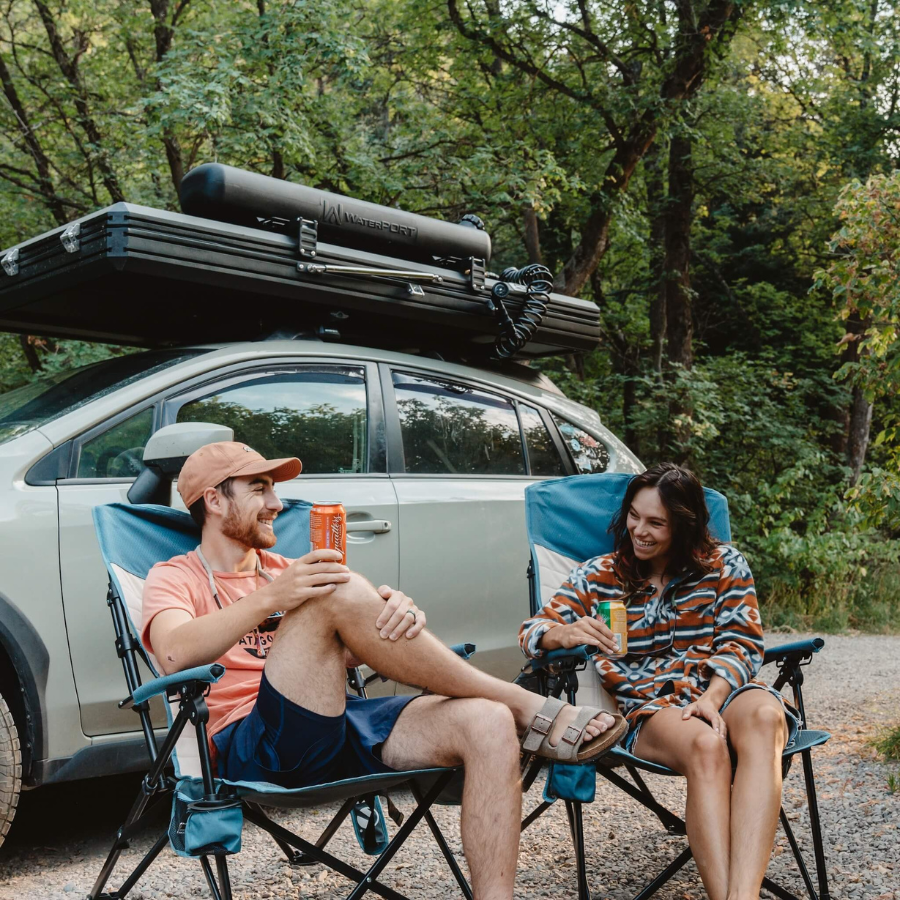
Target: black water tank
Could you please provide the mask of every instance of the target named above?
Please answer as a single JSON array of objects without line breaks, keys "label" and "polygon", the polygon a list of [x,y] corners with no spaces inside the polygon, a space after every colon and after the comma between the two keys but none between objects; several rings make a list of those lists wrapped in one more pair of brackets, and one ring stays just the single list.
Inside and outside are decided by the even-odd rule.
[{"label": "black water tank", "polygon": [[300,217],[318,221],[318,238],[324,242],[412,260],[430,261],[434,258],[490,259],[491,241],[486,232],[470,225],[455,224],[360,200],[216,163],[206,163],[192,170],[182,180],[180,199],[183,213],[257,228],[262,220],[279,219],[290,221]]}]

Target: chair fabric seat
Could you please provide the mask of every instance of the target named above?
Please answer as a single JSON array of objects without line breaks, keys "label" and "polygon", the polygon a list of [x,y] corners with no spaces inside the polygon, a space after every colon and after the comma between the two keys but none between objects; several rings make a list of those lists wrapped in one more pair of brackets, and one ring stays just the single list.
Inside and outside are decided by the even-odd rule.
[{"label": "chair fabric seat", "polygon": [[[679,773],[665,766],[635,756],[616,746],[599,761],[597,765],[607,768],[614,768],[619,766],[630,765],[642,770],[666,776],[681,777]],[[789,758],[801,752],[826,743],[832,735],[826,731],[808,730],[801,730],[795,741],[790,747],[786,747],[783,753],[783,758]]]},{"label": "chair fabric seat", "polygon": [[[395,773],[375,774],[299,788],[286,788],[266,782],[231,781],[226,779],[217,779],[218,784],[231,787],[241,799],[271,807],[288,808],[307,808],[316,807],[371,793],[385,793],[413,780],[424,793],[433,785],[439,776],[446,774],[447,768],[428,768],[415,770],[406,770]],[[461,767],[458,771],[461,778],[462,772]]]}]

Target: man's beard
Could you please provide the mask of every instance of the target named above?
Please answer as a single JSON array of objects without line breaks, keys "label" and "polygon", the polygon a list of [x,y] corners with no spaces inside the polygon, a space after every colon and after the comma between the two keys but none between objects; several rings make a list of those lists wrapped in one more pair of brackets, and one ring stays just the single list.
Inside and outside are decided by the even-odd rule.
[{"label": "man's beard", "polygon": [[232,505],[222,524],[222,532],[224,536],[253,549],[268,549],[275,545],[276,539],[274,532],[263,529],[256,518],[246,521],[242,521],[234,503]]}]

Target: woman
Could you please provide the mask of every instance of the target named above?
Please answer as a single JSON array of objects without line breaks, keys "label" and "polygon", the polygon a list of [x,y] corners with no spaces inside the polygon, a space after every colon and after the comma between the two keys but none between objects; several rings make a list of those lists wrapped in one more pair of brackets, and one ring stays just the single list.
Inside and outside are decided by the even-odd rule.
[{"label": "woman", "polygon": [[[686,833],[710,900],[757,900],[772,848],[781,800],[783,748],[796,736],[798,722],[775,691],[754,679],[763,659],[763,635],[752,574],[738,550],[711,539],[703,488],[691,471],[665,462],[632,479],[610,529],[615,539],[615,552],[589,560],[575,569],[553,598],[520,629],[520,644],[528,657],[538,657],[550,650],[587,644],[601,648],[594,660],[604,688],[615,698],[630,726],[624,745],[633,755],[670,767],[687,777]],[[628,600],[628,656],[618,659],[603,655],[616,650],[611,631],[592,614],[598,600],[624,597]]]}]

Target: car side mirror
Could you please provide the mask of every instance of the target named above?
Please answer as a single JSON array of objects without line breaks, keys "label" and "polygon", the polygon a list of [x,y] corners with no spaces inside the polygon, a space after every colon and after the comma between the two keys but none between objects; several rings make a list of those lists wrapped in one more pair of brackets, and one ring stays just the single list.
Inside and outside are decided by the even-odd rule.
[{"label": "car side mirror", "polygon": [[155,503],[161,505],[170,505],[171,482],[178,476],[184,463],[191,454],[207,444],[234,440],[234,430],[228,426],[198,422],[186,422],[165,426],[154,433],[146,444],[143,456],[143,469],[129,490],[127,496],[130,503],[135,504]]}]

